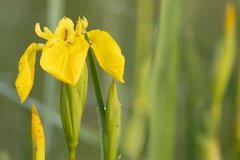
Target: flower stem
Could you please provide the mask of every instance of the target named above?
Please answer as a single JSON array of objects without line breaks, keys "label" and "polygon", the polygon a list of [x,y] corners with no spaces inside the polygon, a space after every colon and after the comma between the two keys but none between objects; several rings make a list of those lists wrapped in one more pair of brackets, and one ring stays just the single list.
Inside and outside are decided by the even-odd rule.
[{"label": "flower stem", "polygon": [[[92,80],[94,87],[96,97],[97,101],[97,109],[98,117],[100,128],[100,140],[101,158],[102,160],[106,160],[106,148],[105,131],[105,115],[104,104],[103,100],[102,95],[99,78],[98,75],[96,67],[95,62],[93,55],[93,51],[91,47],[90,47],[88,51],[88,61],[89,67],[91,72]],[[85,38],[89,43],[90,44],[87,33],[84,34]]]},{"label": "flower stem", "polygon": [[75,155],[76,147],[72,148],[69,147],[69,160],[75,160]]}]

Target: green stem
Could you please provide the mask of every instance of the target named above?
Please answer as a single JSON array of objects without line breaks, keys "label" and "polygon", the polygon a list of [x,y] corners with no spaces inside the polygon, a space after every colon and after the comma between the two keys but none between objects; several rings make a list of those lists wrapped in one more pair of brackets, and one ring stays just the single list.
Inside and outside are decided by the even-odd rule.
[{"label": "green stem", "polygon": [[[94,87],[96,97],[97,101],[97,109],[98,117],[100,128],[100,137],[101,157],[102,160],[106,160],[106,148],[105,131],[105,115],[104,104],[103,100],[102,95],[99,78],[98,75],[96,67],[95,62],[93,55],[93,51],[91,47],[90,47],[88,51],[88,61],[89,67],[91,71],[92,80]],[[86,40],[91,44],[89,41],[87,33],[84,34]]]},{"label": "green stem", "polygon": [[75,160],[75,155],[76,147],[72,148],[69,148],[69,160]]}]

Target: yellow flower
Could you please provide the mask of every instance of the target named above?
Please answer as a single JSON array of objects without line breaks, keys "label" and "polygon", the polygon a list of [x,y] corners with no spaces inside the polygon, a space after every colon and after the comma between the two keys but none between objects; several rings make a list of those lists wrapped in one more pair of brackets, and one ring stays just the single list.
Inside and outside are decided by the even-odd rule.
[{"label": "yellow flower", "polygon": [[[125,60],[122,54],[121,55],[121,50],[119,46],[107,32],[100,30],[93,30],[87,33],[87,34],[97,60],[98,61],[100,66],[115,79],[119,81],[120,82],[124,83],[123,76],[124,70]],[[76,31],[77,35],[81,35],[81,33],[85,33],[88,25],[87,19],[84,16],[81,20],[79,16],[78,23],[76,29]]]},{"label": "yellow flower", "polygon": [[[54,34],[46,27],[43,28],[44,32],[41,31],[39,23],[36,24],[35,29],[38,36],[47,40],[47,44],[40,44],[32,43],[27,49],[24,54],[21,58],[19,64],[19,73],[15,83],[18,93],[22,102],[24,102],[31,90],[33,85],[34,79],[34,70],[36,55],[36,51],[42,50],[42,55],[40,61],[40,65],[44,70],[52,75],[59,80],[73,86],[78,81],[81,74],[82,69],[86,59],[87,53],[89,46],[88,42],[84,39],[84,35],[86,32],[86,28],[88,23],[86,18],[82,19],[79,18],[78,23],[74,31],[74,25],[71,19],[67,18],[63,18],[59,23],[56,29]],[[87,33],[96,57],[100,65],[103,69],[117,80],[124,83],[123,77],[124,67],[125,61],[120,48],[117,44],[107,32],[99,30],[94,30]]]},{"label": "yellow flower", "polygon": [[40,60],[40,64],[43,69],[54,76],[54,77],[63,82],[67,83],[71,85],[75,85],[79,78],[86,58],[89,45],[85,39],[81,36],[77,36],[74,30],[74,25],[71,19],[67,18],[63,18],[59,23],[56,29],[54,34],[46,27],[44,27],[44,32],[42,32],[38,23],[35,25],[35,30],[38,36],[47,40],[48,40],[45,45],[41,44],[32,43],[27,49],[24,54],[21,58],[19,64],[19,73],[15,84],[22,103],[26,99],[30,92],[32,88],[34,80],[34,70],[36,55],[36,51],[42,50],[42,55]]}]

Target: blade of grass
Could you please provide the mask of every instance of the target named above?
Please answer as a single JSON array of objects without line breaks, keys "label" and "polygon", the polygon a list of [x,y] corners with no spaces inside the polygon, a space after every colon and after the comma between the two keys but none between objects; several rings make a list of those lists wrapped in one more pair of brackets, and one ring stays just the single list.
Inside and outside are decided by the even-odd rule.
[{"label": "blade of grass", "polygon": [[235,25],[235,11],[233,3],[228,2],[226,6],[226,14],[225,29],[225,33],[222,44],[221,45],[218,54],[216,55],[216,59],[214,68],[213,77],[213,99],[212,103],[211,122],[211,138],[209,146],[209,152],[210,150],[209,157],[210,155],[209,160],[212,159],[221,159],[220,147],[219,140],[219,130],[221,119],[222,103],[227,87],[230,76],[231,75],[234,62],[235,58],[236,46],[236,39],[235,34],[236,36]]},{"label": "blade of grass", "polygon": [[150,88],[149,96],[150,100],[150,120],[151,124],[150,129],[150,158],[155,160],[160,159],[173,159],[174,157],[175,129],[175,123],[176,101],[177,82],[178,54],[178,40],[180,20],[180,0],[162,0],[160,5],[161,9],[159,24],[160,29],[158,35],[156,52],[153,56],[152,73],[151,79],[149,84]]},{"label": "blade of grass", "polygon": [[135,94],[132,107],[131,117],[129,117],[127,124],[125,129],[124,136],[121,147],[121,150],[128,159],[133,160],[138,159],[142,159],[143,155],[146,153],[145,148],[146,150],[146,146],[148,134],[148,109],[149,103],[147,95],[147,86],[148,82],[147,80],[149,75],[150,65],[150,60],[149,60],[145,62],[147,63],[142,64],[141,75],[138,76],[139,80]]},{"label": "blade of grass", "polygon": [[[239,99],[240,95],[240,67],[238,64],[238,70],[237,75],[238,73],[237,88],[236,102],[236,111],[235,128],[235,140],[236,142],[234,148],[235,146],[235,153],[236,159],[240,159],[240,97]],[[236,17],[240,17],[240,1],[238,1],[240,0],[236,1]],[[240,30],[240,21],[235,22],[237,23],[236,26],[237,26],[236,30],[237,34]],[[239,56],[239,52],[238,55],[238,61],[240,57]],[[238,44],[237,41],[236,44]],[[237,50],[239,49],[238,47]]]},{"label": "blade of grass", "polygon": [[235,145],[236,159],[240,159],[240,97],[239,99],[240,95],[240,68],[239,68],[240,66],[238,66],[238,79],[237,88],[236,103],[236,123],[235,134],[236,138],[235,136],[236,141]]},{"label": "blade of grass", "polygon": [[[148,1],[142,0],[138,0],[137,12],[136,45],[134,78],[134,97],[132,101],[132,107],[129,115],[131,115],[127,121],[126,128],[124,134],[122,143],[121,150],[128,158],[133,160],[137,159],[141,159],[145,153],[145,147],[147,142],[148,126],[148,101],[147,92],[148,80],[150,68],[150,59],[152,46],[153,14],[154,7],[153,0]],[[150,32],[147,35],[146,32]]]},{"label": "blade of grass", "polygon": [[207,82],[207,76],[204,76],[209,73],[206,70],[206,66],[202,58],[202,53],[198,52],[196,47],[197,45],[195,39],[196,38],[192,30],[187,29],[184,37],[186,37],[184,45],[184,50],[181,52],[184,53],[181,57],[181,73],[180,80],[181,100],[180,104],[181,104],[179,111],[178,117],[179,119],[177,123],[178,125],[178,130],[183,130],[183,134],[178,135],[178,139],[179,143],[177,147],[182,149],[178,149],[176,154],[181,155],[185,159],[192,159],[197,160],[202,154],[202,150],[201,145],[202,144],[195,140],[200,136],[201,138],[204,133],[202,130],[201,124],[204,119],[204,107],[209,100],[208,90],[209,86]]}]

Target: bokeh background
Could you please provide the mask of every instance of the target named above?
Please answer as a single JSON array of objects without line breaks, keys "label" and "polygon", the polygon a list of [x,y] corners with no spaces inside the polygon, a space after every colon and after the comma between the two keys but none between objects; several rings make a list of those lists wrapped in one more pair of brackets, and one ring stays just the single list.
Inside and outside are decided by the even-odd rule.
[{"label": "bokeh background", "polygon": [[[14,85],[18,72],[18,63],[25,50],[32,42],[45,43],[45,41],[37,36],[34,30],[35,24],[39,22],[42,27],[48,26],[53,32],[61,18],[65,16],[70,18],[76,23],[79,16],[85,16],[88,20],[88,31],[95,29],[102,29],[108,32],[114,38],[121,48],[126,61],[124,76],[125,84],[117,83],[118,94],[122,110],[122,137],[117,158],[125,160],[148,159],[156,160],[165,159],[187,160],[200,159],[218,160],[218,154],[223,159],[229,160],[240,159],[238,126],[240,122],[238,118],[240,93],[239,50],[239,35],[240,1],[214,0],[106,0],[100,1],[96,0],[0,0],[0,160],[32,160],[32,151],[30,130],[31,122],[31,103],[35,103],[43,122],[46,140],[46,159],[57,160],[65,160],[68,156],[68,151],[60,120],[59,112],[60,82],[42,70],[39,63],[41,52],[37,52],[35,79],[33,88],[27,100],[21,104]],[[98,122],[96,110],[96,100],[90,77],[86,105],[82,121],[77,152],[77,159],[84,159],[93,160],[100,159]],[[225,76],[226,82],[216,107],[214,98],[215,92],[214,86],[219,78],[215,74],[214,66],[218,66],[220,73],[226,66],[224,61],[227,56],[221,62],[218,57],[226,52],[234,53],[228,72]],[[236,29],[233,36],[227,38],[225,26],[226,12],[226,5],[226,4],[233,1],[236,12]],[[98,66],[103,96],[106,99],[111,81],[111,77]],[[214,107],[219,112],[217,135],[218,143],[212,142],[211,131],[212,126],[211,120],[214,115]],[[161,61],[157,62],[159,51],[166,52]],[[232,45],[221,49],[229,38]],[[153,157],[158,149],[161,155]],[[211,151],[218,147],[218,152]],[[152,141],[161,143],[155,145]],[[165,41],[173,45],[164,44]]]}]

